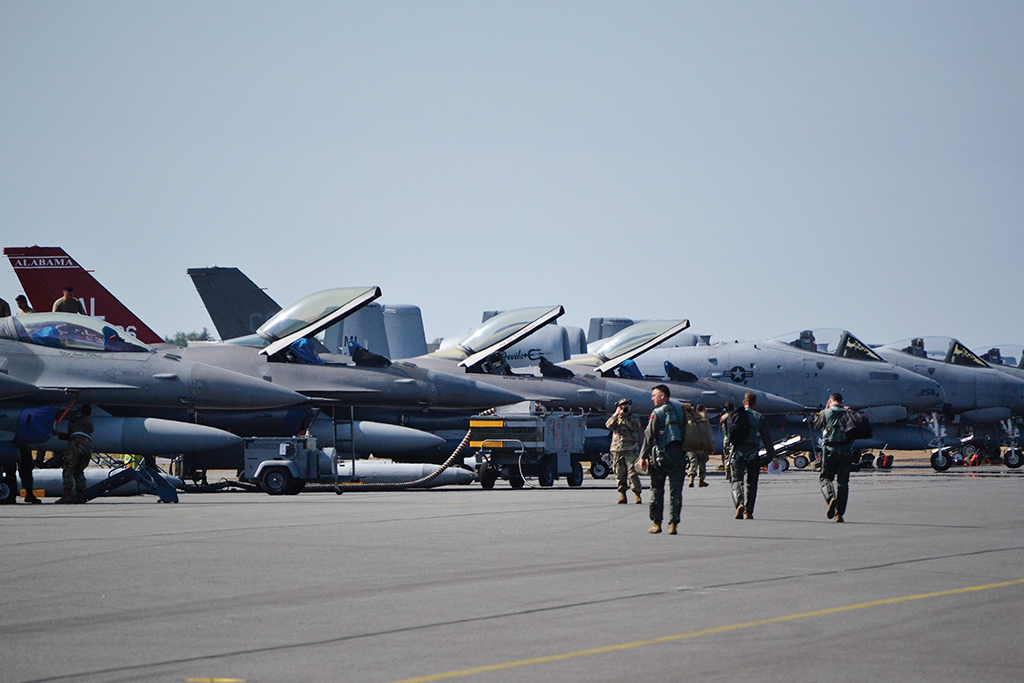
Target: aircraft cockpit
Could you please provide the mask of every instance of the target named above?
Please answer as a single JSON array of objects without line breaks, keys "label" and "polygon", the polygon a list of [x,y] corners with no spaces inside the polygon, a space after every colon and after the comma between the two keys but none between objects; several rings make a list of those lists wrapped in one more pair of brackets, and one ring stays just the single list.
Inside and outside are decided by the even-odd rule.
[{"label": "aircraft cockpit", "polygon": [[488,319],[470,333],[453,347],[436,351],[431,355],[465,362],[467,372],[495,374],[512,374],[507,362],[494,356],[518,340],[562,314],[562,307],[545,306],[524,308],[503,312]]},{"label": "aircraft cockpit", "polygon": [[[687,320],[650,320],[637,323],[622,330],[610,337],[593,342],[588,348],[588,355],[572,358],[574,364],[598,367],[619,358],[628,359],[641,355],[645,351],[661,342],[667,335],[676,334],[689,325]],[[619,377],[644,379],[632,361],[624,360],[614,368],[609,368],[601,373],[605,376],[615,376],[616,371]]]},{"label": "aircraft cockpit", "polygon": [[315,339],[316,335],[380,296],[380,287],[355,287],[323,290],[307,296],[280,311],[269,319],[257,330],[256,335],[231,341],[236,344],[260,347],[260,352],[273,361],[322,365],[320,354],[328,352],[325,346]]},{"label": "aircraft cockpit", "polygon": [[100,319],[76,314],[60,313],[38,313],[8,317],[0,320],[0,338],[53,348],[82,351],[152,353],[153,349],[129,334]]},{"label": "aircraft cockpit", "polygon": [[877,362],[884,362],[883,358],[870,347],[846,330],[835,328],[817,328],[788,333],[775,338],[770,341],[780,342],[796,348],[817,353],[828,354],[836,357]]},{"label": "aircraft cockpit", "polygon": [[980,358],[993,366],[1000,366],[1020,369],[1024,369],[1024,346],[1011,344],[1001,344],[997,346],[989,346],[986,353],[980,355]]},{"label": "aircraft cockpit", "polygon": [[949,364],[967,367],[991,367],[984,360],[965,346],[957,339],[948,337],[917,337],[886,344],[882,349],[890,349],[918,357]]}]

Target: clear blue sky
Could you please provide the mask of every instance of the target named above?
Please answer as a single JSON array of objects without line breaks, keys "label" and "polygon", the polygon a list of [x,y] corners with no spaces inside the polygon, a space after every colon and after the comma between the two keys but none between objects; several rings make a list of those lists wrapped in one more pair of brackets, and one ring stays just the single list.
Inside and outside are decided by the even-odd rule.
[{"label": "clear blue sky", "polygon": [[[766,338],[803,327],[846,327],[867,341],[881,343],[918,335],[951,335],[970,345],[1024,342],[1022,244],[1024,216],[1024,4],[1017,2],[669,3],[5,2],[0,3],[0,231],[5,246],[61,245],[161,334],[213,327],[185,273],[196,266],[238,266],[282,304],[326,286],[380,285],[386,302],[420,305],[428,338],[463,332],[477,323],[483,310],[563,303],[565,323],[585,327],[590,316],[689,317],[694,331],[728,339]],[[6,259],[0,266],[0,296],[12,302],[20,287]]]}]

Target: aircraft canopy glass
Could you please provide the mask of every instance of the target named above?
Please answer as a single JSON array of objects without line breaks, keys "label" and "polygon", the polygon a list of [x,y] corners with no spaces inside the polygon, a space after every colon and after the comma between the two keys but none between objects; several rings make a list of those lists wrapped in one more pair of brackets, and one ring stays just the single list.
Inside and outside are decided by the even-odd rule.
[{"label": "aircraft canopy glass", "polygon": [[980,358],[992,366],[1015,367],[1015,368],[1024,369],[1024,346],[1011,344],[1001,344],[999,345],[985,345],[980,348],[987,348],[986,352],[980,355]]},{"label": "aircraft canopy glass", "polygon": [[257,330],[257,335],[271,341],[276,341],[313,324],[345,306],[367,292],[366,287],[354,287],[352,288],[338,288],[325,290],[306,296],[273,316]]},{"label": "aircraft canopy glass", "polygon": [[151,353],[153,349],[129,334],[100,319],[76,314],[60,313],[38,313],[10,317],[0,322],[0,337],[53,348],[86,351]]},{"label": "aircraft canopy glass", "polygon": [[611,337],[598,341],[591,345],[590,354],[604,361],[609,360],[633,351],[682,322],[681,320],[652,320],[637,323],[620,331]]},{"label": "aircraft canopy glass", "polygon": [[817,328],[787,333],[771,340],[784,343],[797,348],[818,353],[823,353],[847,359],[884,362],[883,358],[876,353],[873,349],[846,330],[835,328]]},{"label": "aircraft canopy glass", "polygon": [[886,344],[883,348],[889,348],[915,356],[929,359],[954,365],[970,367],[989,367],[987,363],[956,339],[948,337],[919,337]]},{"label": "aircraft canopy glass", "polygon": [[468,355],[488,348],[506,339],[535,321],[558,307],[543,306],[517,309],[498,314],[486,321],[467,336],[458,345]]}]

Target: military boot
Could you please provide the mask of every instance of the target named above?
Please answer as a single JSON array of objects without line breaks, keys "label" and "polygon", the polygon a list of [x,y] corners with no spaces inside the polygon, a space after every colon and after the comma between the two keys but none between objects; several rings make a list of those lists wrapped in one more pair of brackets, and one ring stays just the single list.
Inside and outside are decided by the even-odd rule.
[{"label": "military boot", "polygon": [[72,503],[73,497],[71,489],[64,489],[63,494],[59,499],[55,501],[55,504],[68,504]]},{"label": "military boot", "polygon": [[836,514],[837,499],[833,496],[828,501],[827,518],[830,519],[835,518]]},{"label": "military boot", "polygon": [[32,491],[27,491],[23,501],[28,504],[41,504],[42,501],[37,497],[36,497]]},{"label": "military boot", "polygon": [[694,487],[695,479],[695,475],[690,475],[689,478],[688,486],[689,488],[693,488]]},{"label": "military boot", "polygon": [[640,493],[635,493],[635,503],[638,504],[642,504],[642,500],[641,495]]},{"label": "military boot", "polygon": [[648,533],[653,534],[658,534],[662,533],[662,527],[660,522],[654,522],[650,528],[648,529]]},{"label": "military boot", "polygon": [[745,508],[743,504],[739,504],[736,509],[735,519],[743,519],[744,514],[745,512]]},{"label": "military boot", "polygon": [[677,524],[675,523],[670,523],[668,527],[668,535],[677,535]]},{"label": "military boot", "polygon": [[627,504],[627,499],[626,494],[625,492],[621,492],[617,504]]},{"label": "military boot", "polygon": [[71,502],[74,504],[85,504],[87,501],[84,495],[84,492],[80,491],[75,494],[75,495]]}]

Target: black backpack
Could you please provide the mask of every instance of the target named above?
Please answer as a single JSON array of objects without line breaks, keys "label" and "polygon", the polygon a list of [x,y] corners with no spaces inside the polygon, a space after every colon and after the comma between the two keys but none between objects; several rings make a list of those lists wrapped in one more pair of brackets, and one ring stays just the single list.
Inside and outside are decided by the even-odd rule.
[{"label": "black backpack", "polygon": [[725,424],[725,430],[731,444],[735,447],[745,443],[749,438],[751,430],[751,424],[750,417],[745,409],[740,408],[727,416]]},{"label": "black backpack", "polygon": [[845,443],[851,443],[855,440],[872,438],[873,433],[872,427],[869,419],[865,413],[848,409],[840,414],[837,420],[836,427],[836,431],[841,434]]}]

